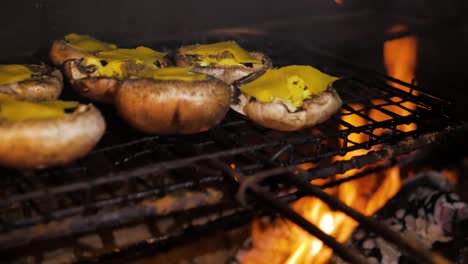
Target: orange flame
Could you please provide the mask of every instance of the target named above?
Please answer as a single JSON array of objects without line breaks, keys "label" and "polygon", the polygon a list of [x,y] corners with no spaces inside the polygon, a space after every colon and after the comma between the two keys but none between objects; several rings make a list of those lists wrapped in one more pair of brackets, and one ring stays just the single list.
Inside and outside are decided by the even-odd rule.
[{"label": "orange flame", "polygon": [[442,172],[443,175],[445,175],[449,182],[454,186],[458,184],[458,175],[459,175],[457,171],[446,169],[445,168]]},{"label": "orange flame", "polygon": [[[418,39],[414,36],[408,36],[396,39],[385,42],[383,47],[384,51],[384,62],[387,70],[387,74],[392,77],[408,83],[416,83],[415,76],[415,71],[417,60]],[[398,106],[392,105],[384,107],[387,110],[395,113],[401,116],[409,115],[409,112]],[[387,33],[397,33],[402,32],[408,29],[406,25],[400,24],[396,24],[389,29]],[[410,124],[408,125],[400,125],[396,128],[406,133],[407,132],[417,129],[415,124]],[[417,91],[411,91],[411,89],[405,86],[389,81],[389,84],[397,88],[408,92],[412,92],[413,95],[417,95]],[[406,101],[406,102],[403,101],[399,104],[411,110],[416,109],[416,105],[411,102]]]},{"label": "orange flame", "polygon": [[[414,81],[417,58],[417,53],[418,39],[414,36],[408,36],[384,42],[383,48],[384,50],[384,61],[388,75],[397,79],[410,83]],[[387,31],[389,33],[399,33],[407,30],[407,26],[402,24],[396,24]],[[393,84],[395,87],[409,91],[408,88],[397,84]]]},{"label": "orange flame", "polygon": [[[252,229],[252,236],[254,248],[242,256],[243,264],[256,263],[274,264],[285,263],[289,264],[310,263],[327,263],[333,252],[319,240],[288,221],[261,224],[261,220],[255,220]],[[380,208],[399,190],[401,183],[399,172],[399,168],[395,167],[386,171],[383,178],[378,174],[343,183],[337,187],[326,189],[327,193],[335,195],[347,205],[366,215],[371,215]],[[305,197],[292,204],[292,208],[326,233],[334,237],[340,242],[346,241],[356,227],[357,223],[343,213],[331,210],[325,203],[315,197]],[[406,82],[412,82],[414,78],[416,61],[417,39],[411,36],[385,42],[383,47],[385,63],[388,75]],[[381,100],[372,100],[373,104],[381,106],[386,110],[402,116],[411,114],[406,110],[397,106],[387,105]],[[342,120],[356,126],[368,125],[368,121],[357,115],[343,115]],[[368,140],[368,136],[363,133],[353,133],[348,136],[348,147],[353,146],[352,142],[361,143]],[[392,118],[380,111],[372,110],[368,114],[373,120],[380,121]],[[347,153],[344,157],[337,157],[336,160],[347,160],[356,155],[366,154],[369,150],[358,150]],[[402,98],[396,97],[391,99],[411,110],[417,107],[412,103],[403,101]],[[335,179],[343,179],[361,171],[356,168],[341,175],[336,175]],[[415,123],[396,127],[401,131],[406,132],[416,129]],[[406,25],[395,25],[388,30],[393,33],[406,30]],[[308,163],[298,166],[303,169],[314,168],[314,164]],[[409,92],[409,88],[393,83],[389,83],[395,87]],[[351,107],[356,110],[360,110],[364,107],[359,104],[352,104]],[[313,184],[324,183],[325,180],[315,180]],[[382,129],[372,133],[380,134],[386,131]],[[335,0],[340,4],[342,0]],[[339,130],[346,129],[340,126]],[[345,142],[340,142],[342,146]]]},{"label": "orange flame", "polygon": [[[289,221],[283,221],[274,223],[262,224],[261,220],[255,220],[252,229],[252,237],[254,248],[242,256],[242,263],[276,264],[285,263],[291,264],[306,263],[327,263],[334,251],[327,247],[318,239],[310,235]],[[398,174],[390,173],[379,185],[377,180],[365,181],[351,181],[342,184],[338,187],[325,190],[329,193],[334,193],[347,205],[367,215],[371,215],[379,208],[392,196],[397,192],[400,185],[400,178]],[[339,211],[334,211],[319,199],[314,197],[304,197],[291,205],[294,210],[304,216],[307,220],[316,225],[324,232],[334,237],[338,242],[344,242],[351,234],[357,225],[355,221]],[[366,194],[366,190],[375,194],[369,198]],[[377,175],[369,177],[378,178]]]}]

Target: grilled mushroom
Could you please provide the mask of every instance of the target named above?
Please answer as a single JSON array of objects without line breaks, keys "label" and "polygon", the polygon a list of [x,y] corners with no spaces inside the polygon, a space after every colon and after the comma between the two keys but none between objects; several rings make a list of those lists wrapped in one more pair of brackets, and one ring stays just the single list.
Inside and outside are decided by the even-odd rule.
[{"label": "grilled mushroom", "polygon": [[97,74],[97,67],[93,66],[82,66],[81,63],[82,59],[73,59],[65,61],[64,65],[64,72],[74,89],[80,95],[98,102],[109,103],[113,102],[116,92],[120,85],[121,80],[113,77],[102,77]]},{"label": "grilled mushroom", "polygon": [[53,43],[49,55],[51,60],[53,64],[58,65],[62,65],[66,60],[73,59],[80,59],[91,55],[95,52],[100,51],[105,51],[115,49],[118,47],[113,44],[100,41],[86,35],[81,35],[72,33],[65,36],[64,39],[56,40]]},{"label": "grilled mushroom", "polygon": [[202,74],[197,74],[201,79],[184,80],[179,78],[161,78],[157,80],[149,78],[144,78],[125,81],[117,93],[115,104],[120,115],[133,126],[147,133],[154,134],[191,134],[205,131],[217,124],[222,120],[229,109],[231,97],[231,90],[224,82]]},{"label": "grilled mushroom", "polygon": [[207,74],[230,84],[237,80],[256,72],[263,71],[272,67],[271,60],[265,54],[258,52],[248,52],[244,50],[236,43],[231,41],[212,44],[187,46],[178,49],[175,55],[175,62],[178,67],[194,66],[193,72]]},{"label": "grilled mushroom", "polygon": [[[0,166],[27,169],[38,169],[65,164],[82,157],[94,147],[104,133],[105,127],[105,122],[100,112],[93,105],[77,105],[73,112],[68,114],[46,106],[33,104],[32,108],[27,102],[16,102],[21,110],[15,110],[4,103],[0,102]],[[28,115],[27,111],[35,111],[27,118],[23,115]],[[24,107],[31,108],[31,110],[24,111]],[[7,118],[9,115],[15,117],[12,119]],[[40,117],[34,117],[37,113]]]},{"label": "grilled mushroom", "polygon": [[[243,113],[256,123],[262,126],[282,131],[294,131],[313,126],[323,122],[328,119],[341,108],[342,102],[336,91],[331,86],[327,90],[309,99],[304,100],[302,108],[296,111],[290,111],[286,105],[280,102],[262,103],[247,97],[240,101],[248,102],[241,107]],[[243,93],[241,96],[245,96]]]},{"label": "grilled mushroom", "polygon": [[63,78],[61,73],[58,69],[51,68],[45,65],[24,65],[15,64],[11,65],[0,65],[0,94],[6,94],[18,100],[36,101],[49,100],[55,100],[60,96],[63,85]]},{"label": "grilled mushroom", "polygon": [[115,95],[121,84],[124,79],[137,77],[142,72],[162,67],[166,67],[168,63],[164,53],[157,52],[145,47],[139,47],[135,49],[117,49],[106,52],[99,52],[92,56],[79,59],[73,59],[65,61],[64,66],[64,71],[74,89],[81,95],[96,101],[106,103],[113,103]]},{"label": "grilled mushroom", "polygon": [[[313,126],[323,122],[328,119],[341,108],[342,101],[335,89],[330,85],[337,79],[320,72],[308,66],[288,66],[275,71],[285,70],[281,74],[259,75],[250,76],[234,84],[235,96],[230,108],[248,117],[256,123],[262,126],[282,131],[294,131]],[[269,85],[275,85],[275,87],[269,87]]]}]

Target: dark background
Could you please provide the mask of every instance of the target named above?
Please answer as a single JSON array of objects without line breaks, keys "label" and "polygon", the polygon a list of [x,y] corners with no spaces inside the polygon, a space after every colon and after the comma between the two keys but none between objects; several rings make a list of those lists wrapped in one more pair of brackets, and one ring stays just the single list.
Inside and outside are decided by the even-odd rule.
[{"label": "dark background", "polygon": [[[47,45],[50,41],[71,32],[86,33],[102,39],[120,43],[144,43],[183,36],[193,33],[217,28],[234,27],[258,27],[264,25],[276,26],[287,23],[297,24],[288,28],[289,34],[296,37],[300,35],[313,41],[324,41],[333,42],[338,39],[345,41],[344,45],[355,45],[357,41],[365,45],[369,41],[360,37],[363,33],[376,33],[389,20],[408,20],[415,23],[423,23],[429,20],[440,22],[451,20],[464,21],[463,10],[467,8],[462,0],[452,1],[420,0],[406,1],[381,1],[345,0],[341,6],[330,0],[300,0],[278,1],[259,0],[255,1],[243,0],[230,1],[208,0],[193,1],[189,0],[158,1],[152,0],[117,0],[111,1],[95,0],[66,1],[62,0],[13,0],[3,1],[0,16],[0,31],[3,35],[0,44],[0,55],[26,54],[34,52],[38,47]],[[356,17],[365,18],[365,23],[361,23]],[[374,39],[379,36],[368,35]],[[318,31],[310,32],[314,29],[321,29]]]},{"label": "dark background", "polygon": [[407,25],[409,31],[402,34],[415,34],[418,38],[418,62],[415,76],[420,86],[429,91],[453,99],[458,103],[458,115],[464,117],[468,74],[468,29],[466,16],[468,1],[416,0],[375,1],[367,0],[344,0],[340,6],[332,0],[251,1],[247,0],[228,1],[202,0],[197,1],[187,0],[159,1],[151,0],[115,1],[91,0],[70,1],[56,0],[3,1],[0,13],[0,30],[2,37],[0,43],[0,63],[14,63],[34,54],[39,49],[48,49],[51,41],[71,32],[88,34],[100,39],[123,45],[149,44],[171,39],[197,39],[200,33],[210,31],[215,33],[235,35],[240,32],[251,34],[260,32],[283,39],[286,46],[291,41],[299,41],[305,45],[310,45],[384,73],[381,44],[387,39],[400,36],[386,32],[393,24],[400,23]]}]

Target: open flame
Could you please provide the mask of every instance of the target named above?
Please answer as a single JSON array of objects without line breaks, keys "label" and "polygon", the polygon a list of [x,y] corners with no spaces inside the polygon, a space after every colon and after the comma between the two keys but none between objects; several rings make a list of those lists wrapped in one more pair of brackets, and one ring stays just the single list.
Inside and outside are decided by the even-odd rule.
[{"label": "open flame", "polygon": [[[256,263],[274,264],[279,263],[296,264],[303,263],[326,263],[334,253],[318,239],[310,235],[289,221],[265,222],[261,219],[256,219],[252,226],[252,240],[254,247],[242,256],[243,264]],[[325,189],[330,194],[335,195],[347,205],[366,215],[371,215],[385,204],[399,189],[401,185],[399,168],[395,167],[386,171],[384,177],[380,174],[373,175],[347,182],[333,188]],[[357,225],[355,221],[344,214],[330,209],[325,203],[315,197],[305,197],[292,204],[292,208],[318,227],[323,231],[341,242],[346,241]],[[413,82],[416,62],[416,52],[418,43],[416,37],[411,36],[385,42],[383,46],[384,60],[388,75],[406,82]],[[344,115],[343,120],[356,126],[366,125],[368,121],[356,115]],[[349,144],[364,142],[367,136],[362,133],[349,134]],[[377,121],[388,119],[390,117],[379,111],[372,111],[368,113],[371,118]],[[409,115],[408,111],[400,107],[384,106],[385,109],[402,116]],[[344,156],[336,158],[336,160],[347,160],[356,155],[366,154],[368,150],[357,150],[348,153]],[[405,25],[395,25],[388,30],[393,34],[407,29]],[[404,132],[411,131],[417,128],[414,123],[396,128]],[[351,170],[342,175],[336,175],[336,179],[347,178],[361,170]],[[417,106],[409,102],[400,102],[408,109],[413,110]],[[303,169],[314,168],[314,164],[309,163],[298,166]],[[406,87],[393,83],[389,83],[397,88],[409,91]],[[356,110],[364,108],[361,104],[350,105]],[[323,184],[327,180],[314,180],[312,184]],[[373,104],[386,103],[374,99]],[[384,129],[373,133],[385,133]],[[401,100],[401,98],[392,98],[392,100]]]},{"label": "open flame", "polygon": [[[289,264],[308,263],[326,263],[334,253],[318,239],[310,235],[294,224],[288,221],[277,220],[274,224],[257,218],[252,225],[252,240],[254,248],[242,255],[242,263],[246,264],[255,263],[276,264],[285,263]],[[365,180],[356,180],[344,183],[338,187],[327,189],[328,193],[337,195],[345,204],[369,216],[385,204],[385,202],[397,192],[400,186],[400,178],[397,170],[392,170],[382,181],[378,180],[378,175],[366,177]],[[358,224],[342,212],[331,210],[327,205],[317,198],[313,197],[304,197],[291,205],[294,210],[304,216],[307,220],[316,225],[323,231],[341,242],[346,241]],[[338,177],[347,177],[345,174]]]},{"label": "open flame", "polygon": [[[410,83],[414,82],[417,57],[417,53],[418,39],[414,36],[408,36],[384,42],[383,48],[384,56],[384,61],[388,75],[397,79]],[[406,31],[408,29],[406,25],[402,24],[396,24],[387,31],[389,33],[398,33]],[[391,83],[396,87],[408,91],[408,88],[401,85]]]}]

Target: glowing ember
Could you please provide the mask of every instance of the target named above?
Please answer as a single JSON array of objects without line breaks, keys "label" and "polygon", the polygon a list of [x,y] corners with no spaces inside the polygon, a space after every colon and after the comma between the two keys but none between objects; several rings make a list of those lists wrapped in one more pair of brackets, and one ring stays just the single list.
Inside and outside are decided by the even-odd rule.
[{"label": "glowing ember", "polygon": [[453,185],[457,185],[458,181],[458,172],[457,172],[453,170],[446,169],[442,171],[442,174],[445,175],[449,182]]}]

